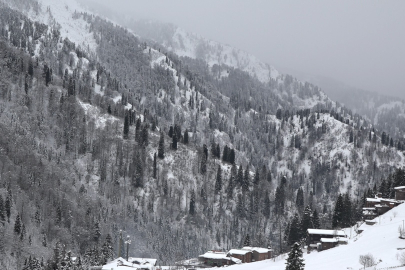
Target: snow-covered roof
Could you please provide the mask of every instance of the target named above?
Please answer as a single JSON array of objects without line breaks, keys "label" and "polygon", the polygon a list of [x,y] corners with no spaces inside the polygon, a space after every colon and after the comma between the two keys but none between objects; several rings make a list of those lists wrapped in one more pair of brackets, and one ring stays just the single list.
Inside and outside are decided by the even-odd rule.
[{"label": "snow-covered roof", "polygon": [[228,258],[227,253],[223,252],[217,252],[209,251],[204,254],[199,256],[199,257],[209,259],[222,259],[232,261],[238,264],[241,263],[241,260],[238,259],[230,256]]},{"label": "snow-covered roof", "polygon": [[133,264],[127,261],[121,257],[118,258],[108,263],[102,267],[102,270],[124,270],[137,269],[137,267]]},{"label": "snow-covered roof", "polygon": [[372,211],[377,209],[374,208],[376,207],[364,207],[363,210],[372,210]]},{"label": "snow-covered roof", "polygon": [[366,223],[377,223],[377,221],[371,220],[365,220]]},{"label": "snow-covered roof", "polygon": [[376,209],[372,210],[370,210],[362,211],[364,212],[361,214],[366,215],[373,216],[378,214],[374,212],[375,210]]},{"label": "snow-covered roof", "polygon": [[348,242],[348,238],[340,237],[338,238],[338,242],[346,242],[347,243]]},{"label": "snow-covered roof", "polygon": [[234,257],[229,257],[231,260],[232,261],[236,263],[237,264],[241,264],[242,262],[243,261]]},{"label": "snow-covered roof", "polygon": [[380,202],[381,200],[381,198],[366,198],[367,202]]},{"label": "snow-covered roof", "polygon": [[227,257],[227,253],[223,252],[215,252],[209,251],[204,254],[199,256],[200,257],[211,259],[227,259],[230,257]]},{"label": "snow-covered roof", "polygon": [[241,248],[244,250],[255,251],[259,253],[267,253],[272,250],[270,249],[258,247],[250,247],[246,246],[246,247]]},{"label": "snow-covered roof", "polygon": [[233,249],[232,248],[229,252],[229,254],[243,255],[247,255],[246,254],[252,251],[248,250],[234,249]]},{"label": "snow-covered roof", "polygon": [[149,258],[139,258],[129,257],[128,261],[132,263],[141,264],[150,264],[154,266],[156,265],[157,261],[157,259]]},{"label": "snow-covered roof", "polygon": [[324,235],[339,236],[346,237],[346,235],[344,231],[339,230],[335,230],[317,229],[309,229],[307,230],[308,234]]},{"label": "snow-covered roof", "polygon": [[399,186],[394,188],[396,190],[402,189],[405,189],[405,186]]},{"label": "snow-covered roof", "polygon": [[326,242],[330,243],[334,243],[338,242],[338,239],[334,238],[323,238],[319,239],[321,240],[321,242],[327,243]]}]

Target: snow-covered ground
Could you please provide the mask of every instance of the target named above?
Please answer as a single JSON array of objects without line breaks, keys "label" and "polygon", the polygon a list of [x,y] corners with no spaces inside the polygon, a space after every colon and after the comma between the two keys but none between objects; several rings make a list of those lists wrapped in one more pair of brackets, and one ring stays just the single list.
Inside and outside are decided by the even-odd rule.
[{"label": "snow-covered ground", "polygon": [[[76,0],[39,0],[43,10],[37,15],[32,11],[27,14],[32,20],[40,22],[53,27],[54,21],[61,26],[60,30],[62,38],[67,38],[78,46],[80,45],[83,50],[95,53],[97,45],[92,33],[89,32],[89,26],[87,22],[80,18],[75,20],[72,15],[76,12],[85,12],[89,13],[88,11],[83,9]],[[49,7],[50,12],[46,11]]]},{"label": "snow-covered ground", "polygon": [[[383,215],[376,218],[377,224],[371,226],[364,224],[360,227],[365,230],[359,235],[353,234],[347,245],[343,245],[327,250],[319,252],[313,250],[309,255],[304,251],[305,270],[315,270],[326,269],[330,270],[355,269],[364,269],[359,261],[359,256],[370,253],[374,257],[377,265],[365,269],[386,269],[389,267],[398,267],[397,269],[405,269],[405,266],[399,267],[401,263],[398,259],[401,254],[405,252],[405,240],[399,238],[398,227],[403,225],[403,221],[405,218],[405,204],[402,204]],[[267,260],[259,262],[231,266],[226,269],[231,270],[248,270],[252,269],[257,270],[276,270],[285,269],[285,262],[288,254],[286,254],[274,260]]]}]

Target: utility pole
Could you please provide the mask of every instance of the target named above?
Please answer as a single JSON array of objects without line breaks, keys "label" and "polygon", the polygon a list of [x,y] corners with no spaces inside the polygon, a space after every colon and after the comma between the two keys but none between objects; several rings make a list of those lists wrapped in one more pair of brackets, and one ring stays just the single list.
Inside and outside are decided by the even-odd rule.
[{"label": "utility pole", "polygon": [[131,240],[129,239],[130,237],[131,236],[127,235],[127,240],[124,242],[127,244],[126,253],[126,260],[128,261],[129,245],[131,244]]},{"label": "utility pole", "polygon": [[282,244],[281,229],[281,224],[280,215],[278,219],[279,223],[279,240],[280,250],[280,254],[282,254]]},{"label": "utility pole", "polygon": [[122,234],[122,230],[120,230],[120,234],[118,244],[118,257],[121,257],[122,256],[121,252],[121,248]]}]

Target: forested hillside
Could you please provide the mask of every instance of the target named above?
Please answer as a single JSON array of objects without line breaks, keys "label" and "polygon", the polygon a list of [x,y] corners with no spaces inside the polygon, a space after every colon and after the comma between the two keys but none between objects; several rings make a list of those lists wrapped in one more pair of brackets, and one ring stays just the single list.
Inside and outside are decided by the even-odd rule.
[{"label": "forested hillside", "polygon": [[[103,263],[118,253],[120,229],[131,238],[130,254],[158,258],[164,264],[195,256],[207,250],[241,246],[248,234],[253,244],[285,249],[288,239],[279,244],[279,235],[285,233],[285,226],[296,213],[301,217],[307,204],[319,213],[321,227],[332,227],[332,209],[340,193],[347,193],[355,210],[360,208],[363,194],[404,164],[403,143],[381,134],[366,120],[332,101],[316,86],[298,81],[291,76],[280,75],[265,84],[245,71],[229,66],[207,65],[205,61],[175,55],[154,42],[141,41],[128,30],[104,19],[84,11],[48,1],[20,0],[0,2],[0,89],[0,238],[1,268],[6,269],[20,269],[25,262],[33,269],[56,269],[57,264],[69,269],[69,256],[78,256],[83,266]],[[389,191],[394,184],[385,185]]]}]

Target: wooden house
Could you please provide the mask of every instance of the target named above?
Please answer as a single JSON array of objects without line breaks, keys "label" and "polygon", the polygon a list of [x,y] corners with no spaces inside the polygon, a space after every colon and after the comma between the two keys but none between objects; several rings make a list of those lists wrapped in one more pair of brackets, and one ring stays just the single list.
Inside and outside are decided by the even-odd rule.
[{"label": "wooden house", "polygon": [[154,269],[157,263],[157,259],[147,258],[137,258],[131,257],[127,260],[131,263],[139,270],[147,270]]},{"label": "wooden house", "polygon": [[394,188],[395,192],[395,200],[405,200],[405,186],[399,186]]},{"label": "wooden house", "polygon": [[365,220],[369,220],[373,219],[378,216],[377,211],[375,207],[366,207],[364,208],[363,209],[363,213],[362,211],[363,219]]},{"label": "wooden house", "polygon": [[375,207],[378,203],[379,205],[381,201],[381,198],[377,198],[379,197],[375,198],[366,198],[366,207],[369,208]]},{"label": "wooden house", "polygon": [[227,265],[240,264],[241,260],[233,257],[224,252],[221,252],[209,251],[204,254],[199,256],[199,261],[203,263],[204,265],[214,267],[221,267]]},{"label": "wooden house", "polygon": [[307,232],[307,245],[314,244],[318,244],[316,243],[321,242],[321,238],[332,238],[341,237],[345,238],[347,237],[344,231],[340,230],[336,230],[316,229],[308,229]]},{"label": "wooden house", "polygon": [[339,242],[337,238],[322,238],[320,239],[321,245],[321,249],[324,250],[325,250],[335,247]]},{"label": "wooden house", "polygon": [[272,255],[272,250],[268,248],[252,247],[243,247],[242,250],[247,250],[252,252],[252,261],[259,261],[263,260],[270,259]]},{"label": "wooden house", "polygon": [[251,250],[239,249],[231,249],[228,253],[229,255],[242,261],[242,263],[248,263],[252,262],[252,254],[253,254]]}]

